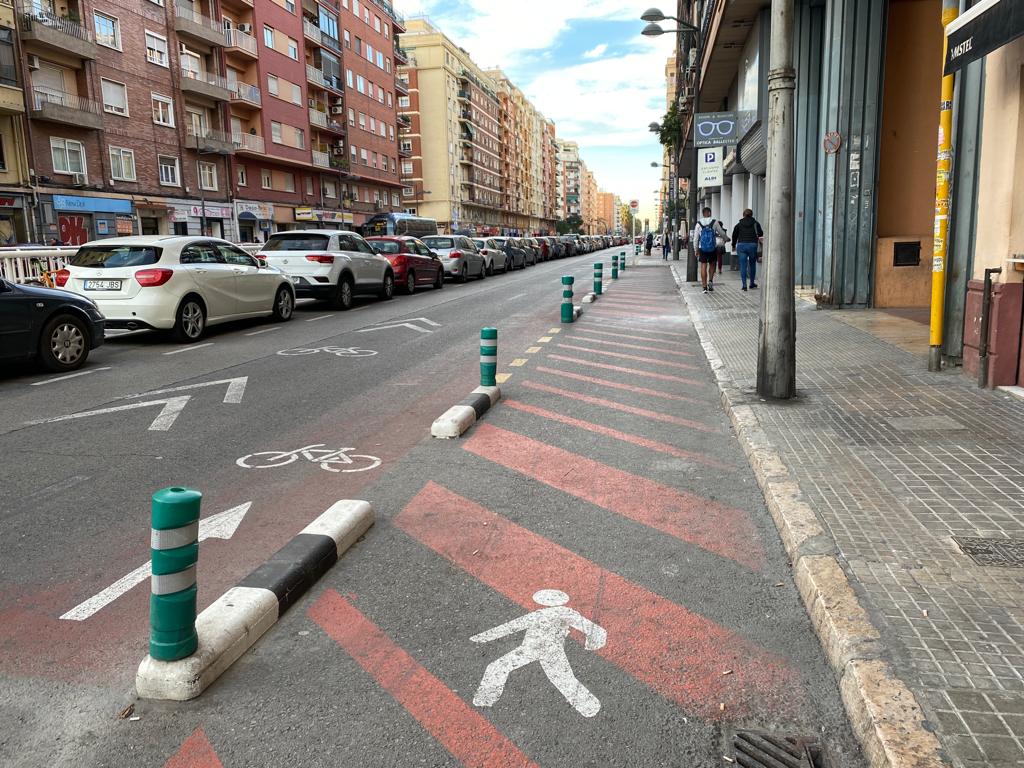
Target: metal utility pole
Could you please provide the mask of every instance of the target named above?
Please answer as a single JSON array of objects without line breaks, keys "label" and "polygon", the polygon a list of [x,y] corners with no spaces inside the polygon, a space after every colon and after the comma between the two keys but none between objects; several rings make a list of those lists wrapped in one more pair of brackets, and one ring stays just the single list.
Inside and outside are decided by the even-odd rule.
[{"label": "metal utility pole", "polygon": [[763,292],[757,373],[757,392],[762,397],[780,399],[795,397],[795,344],[796,338],[794,266],[794,212],[793,203],[794,181],[794,96],[797,76],[793,64],[794,0],[772,0],[771,13],[770,70],[768,77],[768,155],[767,176],[768,220],[764,275],[762,279]]},{"label": "metal utility pole", "polygon": [[[702,74],[702,49],[703,37],[702,20],[698,18],[693,18],[693,26],[697,28],[694,35],[695,65],[694,98],[692,104],[690,126],[690,138],[693,155],[690,182],[688,194],[689,202],[689,220],[686,225],[691,232],[698,218],[698,168],[696,150],[696,116],[699,108]],[[690,242],[687,252],[687,282],[698,282],[698,265],[696,249],[696,243]]]}]

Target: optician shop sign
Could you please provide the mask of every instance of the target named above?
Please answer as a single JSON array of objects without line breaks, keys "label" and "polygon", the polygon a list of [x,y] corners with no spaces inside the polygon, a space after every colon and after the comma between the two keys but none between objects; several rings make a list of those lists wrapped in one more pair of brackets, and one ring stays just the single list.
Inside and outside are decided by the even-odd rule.
[{"label": "optician shop sign", "polygon": [[694,145],[699,148],[704,147],[715,147],[736,144],[738,135],[738,117],[735,111],[725,112],[700,113],[696,116]]}]

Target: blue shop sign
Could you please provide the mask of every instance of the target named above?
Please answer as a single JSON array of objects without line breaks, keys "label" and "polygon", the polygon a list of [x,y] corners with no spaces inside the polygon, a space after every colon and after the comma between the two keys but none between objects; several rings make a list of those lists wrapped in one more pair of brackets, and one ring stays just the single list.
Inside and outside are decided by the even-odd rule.
[{"label": "blue shop sign", "polygon": [[132,213],[132,201],[123,199],[76,196],[54,195],[53,200],[54,209],[68,211],[117,213],[128,214]]}]

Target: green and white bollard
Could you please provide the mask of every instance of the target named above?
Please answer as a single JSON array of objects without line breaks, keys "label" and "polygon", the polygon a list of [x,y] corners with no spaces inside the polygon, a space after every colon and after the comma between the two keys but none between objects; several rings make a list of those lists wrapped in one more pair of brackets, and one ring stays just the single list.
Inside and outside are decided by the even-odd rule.
[{"label": "green and white bollard", "polygon": [[620,263],[619,267],[621,272],[626,272],[626,251],[622,251],[620,254],[620,260],[619,258]]},{"label": "green and white bollard", "polygon": [[619,260],[617,255],[612,255],[611,280],[618,280],[618,262]]},{"label": "green and white bollard", "polygon": [[195,625],[197,613],[196,567],[198,558],[198,541],[200,510],[202,495],[199,491],[182,488],[165,488],[153,494],[151,510],[152,520],[151,545],[152,571],[150,605],[150,633],[149,654],[154,660],[175,661],[191,656],[197,650],[198,638]]},{"label": "green and white bollard", "polygon": [[561,315],[561,323],[570,323],[574,322],[573,299],[573,289],[574,277],[570,275],[566,275],[561,277],[561,281],[563,288],[562,294]]},{"label": "green and white bollard", "polygon": [[480,355],[480,387],[496,387],[497,349],[497,340],[498,332],[496,328],[486,327],[481,330]]},{"label": "green and white bollard", "polygon": [[602,295],[603,289],[603,263],[599,262],[594,264],[594,293],[596,297]]}]

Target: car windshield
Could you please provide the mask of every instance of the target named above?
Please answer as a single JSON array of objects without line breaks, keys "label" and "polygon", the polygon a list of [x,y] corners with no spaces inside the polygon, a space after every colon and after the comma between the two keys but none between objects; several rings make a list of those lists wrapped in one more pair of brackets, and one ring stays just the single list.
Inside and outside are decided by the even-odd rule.
[{"label": "car windshield", "polygon": [[379,240],[369,240],[368,243],[376,250],[381,253],[388,254],[397,254],[401,252],[401,245],[398,243],[393,241]]},{"label": "car windshield", "polygon": [[472,242],[479,248],[486,248],[487,244],[485,240],[479,239],[474,239]]},{"label": "car windshield", "polygon": [[272,235],[261,251],[300,251],[323,250],[328,249],[330,240],[329,236],[316,234],[283,233]]},{"label": "car windshield", "polygon": [[453,239],[448,237],[429,237],[423,238],[423,242],[429,247],[435,249],[451,249],[456,247]]},{"label": "car windshield", "polygon": [[161,249],[150,246],[134,245],[124,245],[122,246],[98,246],[82,247],[69,260],[69,265],[77,267],[104,268],[118,268],[143,266],[155,264],[159,261],[161,254]]}]

